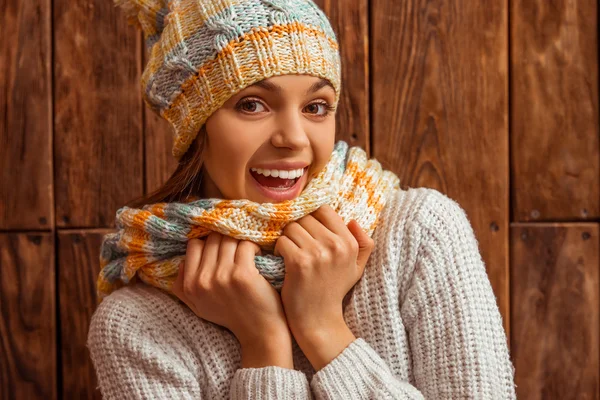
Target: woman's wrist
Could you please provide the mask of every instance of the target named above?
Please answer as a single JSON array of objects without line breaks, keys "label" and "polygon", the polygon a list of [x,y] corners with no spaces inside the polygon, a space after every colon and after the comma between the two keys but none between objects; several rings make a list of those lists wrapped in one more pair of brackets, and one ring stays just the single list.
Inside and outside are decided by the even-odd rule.
[{"label": "woman's wrist", "polygon": [[318,371],[324,367],[335,358],[350,344],[357,338],[342,319],[341,321],[332,321],[332,323],[317,329],[310,330],[306,330],[294,336],[299,346],[315,370]]},{"label": "woman's wrist", "polygon": [[284,368],[293,369],[292,339],[288,329],[287,333],[271,335],[266,335],[263,337],[251,339],[240,339],[242,358],[242,368],[260,368],[268,366],[278,366]]}]

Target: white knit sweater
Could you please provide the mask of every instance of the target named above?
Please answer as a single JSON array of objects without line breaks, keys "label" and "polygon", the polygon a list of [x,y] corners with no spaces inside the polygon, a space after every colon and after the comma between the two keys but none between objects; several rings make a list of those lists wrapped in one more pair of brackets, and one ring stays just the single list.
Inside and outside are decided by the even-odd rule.
[{"label": "white knit sweater", "polygon": [[316,373],[294,340],[293,345],[294,369],[271,366],[260,368],[241,368],[240,344],[228,330],[199,318],[181,302],[160,290],[141,283],[121,288],[105,298],[93,315],[88,336],[88,345],[104,399],[376,399],[515,399],[514,370],[509,354],[501,316],[478,247],[478,243],[465,212],[454,200],[431,188],[412,188],[395,192],[381,214],[382,221],[373,234],[376,246],[344,312],[345,320],[357,339],[327,365]]}]

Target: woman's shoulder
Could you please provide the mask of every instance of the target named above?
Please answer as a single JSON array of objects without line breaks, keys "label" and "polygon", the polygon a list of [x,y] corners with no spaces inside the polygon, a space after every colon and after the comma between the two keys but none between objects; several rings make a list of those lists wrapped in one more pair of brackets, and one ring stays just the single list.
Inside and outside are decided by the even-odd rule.
[{"label": "woman's shoulder", "polygon": [[185,308],[178,300],[160,289],[147,285],[141,282],[137,282],[117,289],[104,299],[97,307],[92,316],[89,328],[88,339],[88,345],[102,346],[114,340],[120,340],[127,343],[140,337],[153,337],[159,335],[164,335],[167,331],[172,336],[178,332],[172,328],[178,325],[184,325],[193,319],[193,313]]},{"label": "woman's shoulder", "polygon": [[389,198],[381,213],[379,230],[384,232],[383,237],[379,234],[379,239],[396,241],[401,238],[405,241],[410,241],[414,244],[421,243],[424,232],[432,230],[442,222],[451,222],[457,218],[462,218],[466,216],[465,212],[458,202],[447,195],[433,188],[421,187],[410,187],[406,189],[398,189],[391,193]]},{"label": "woman's shoulder", "polygon": [[399,220],[405,219],[410,222],[412,236],[418,239],[420,243],[425,244],[431,239],[457,235],[474,236],[473,227],[466,211],[457,200],[433,188],[418,187],[405,190],[398,190],[392,198],[390,206],[398,215]]},{"label": "woman's shoulder", "polygon": [[445,194],[433,188],[423,187],[410,187],[405,189],[396,189],[390,196],[389,200],[384,208],[387,212],[389,216],[396,216],[396,219],[404,219],[423,223],[427,223],[432,214],[446,215],[459,213],[462,214],[464,210],[457,201]]},{"label": "woman's shoulder", "polygon": [[378,240],[388,243],[392,242],[396,243],[400,240],[418,248],[429,238],[445,231],[458,228],[463,229],[469,229],[470,223],[466,212],[457,201],[436,189],[424,187],[410,187],[406,189],[397,189],[390,196],[381,213],[378,230],[383,231],[379,233]]},{"label": "woman's shoulder", "polygon": [[158,318],[160,313],[169,313],[170,309],[182,307],[178,304],[178,300],[160,289],[150,286],[138,281],[122,287],[114,291],[104,299],[97,307],[92,317],[92,322],[99,318],[104,316],[111,317],[113,323],[128,322],[132,320],[139,321],[144,318]]}]

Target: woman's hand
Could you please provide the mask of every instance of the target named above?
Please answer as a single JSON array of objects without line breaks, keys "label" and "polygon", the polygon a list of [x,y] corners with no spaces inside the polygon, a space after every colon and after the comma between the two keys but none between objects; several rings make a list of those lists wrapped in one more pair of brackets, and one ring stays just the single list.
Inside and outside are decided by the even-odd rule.
[{"label": "woman's hand", "polygon": [[[234,334],[242,346],[243,357],[246,361],[244,367],[257,366],[251,359],[260,362],[257,358],[262,358],[263,364],[285,366],[291,368],[291,337],[279,294],[267,280],[259,274],[254,262],[254,256],[261,253],[260,247],[254,243],[246,240],[243,241],[211,231],[206,240],[192,239],[188,241],[185,261],[181,264],[177,278],[173,285],[172,292],[179,298],[199,317],[227,328]],[[285,349],[289,344],[289,354]]]},{"label": "woman's hand", "polygon": [[345,296],[361,277],[369,257],[374,247],[374,242],[354,219],[346,226],[342,218],[328,205],[323,205],[313,213],[287,225],[275,246],[274,253],[284,257],[286,273],[281,293],[282,300],[289,327],[300,345],[303,341],[326,336],[334,332],[339,332],[347,327],[343,319],[342,303]]}]

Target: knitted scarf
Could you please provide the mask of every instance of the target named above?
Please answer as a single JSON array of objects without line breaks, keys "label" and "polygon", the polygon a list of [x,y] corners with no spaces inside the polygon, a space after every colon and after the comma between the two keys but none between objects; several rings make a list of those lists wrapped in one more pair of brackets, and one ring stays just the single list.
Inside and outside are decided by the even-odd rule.
[{"label": "knitted scarf", "polygon": [[348,223],[354,218],[371,237],[378,223],[378,217],[392,192],[399,188],[400,180],[393,172],[382,169],[381,164],[375,159],[368,160],[365,151],[358,147],[349,148],[347,143],[340,140],[335,145],[328,162],[318,175],[311,180],[297,198],[277,203],[257,203],[246,199],[238,200],[188,198],[182,202],[160,203],[145,205],[140,209],[127,207],[120,208],[116,214],[117,232],[108,234],[103,237],[100,254],[100,271],[97,282],[97,293],[99,301],[118,288],[139,279],[145,283],[172,293],[171,289],[177,275],[180,262],[184,260],[188,239],[206,237],[212,230],[237,239],[252,241],[261,247],[263,255],[255,255],[255,264],[261,275],[279,291],[282,287],[285,274],[284,258],[273,255],[272,251],[286,224],[299,219],[315,211],[323,204],[328,204]]}]

